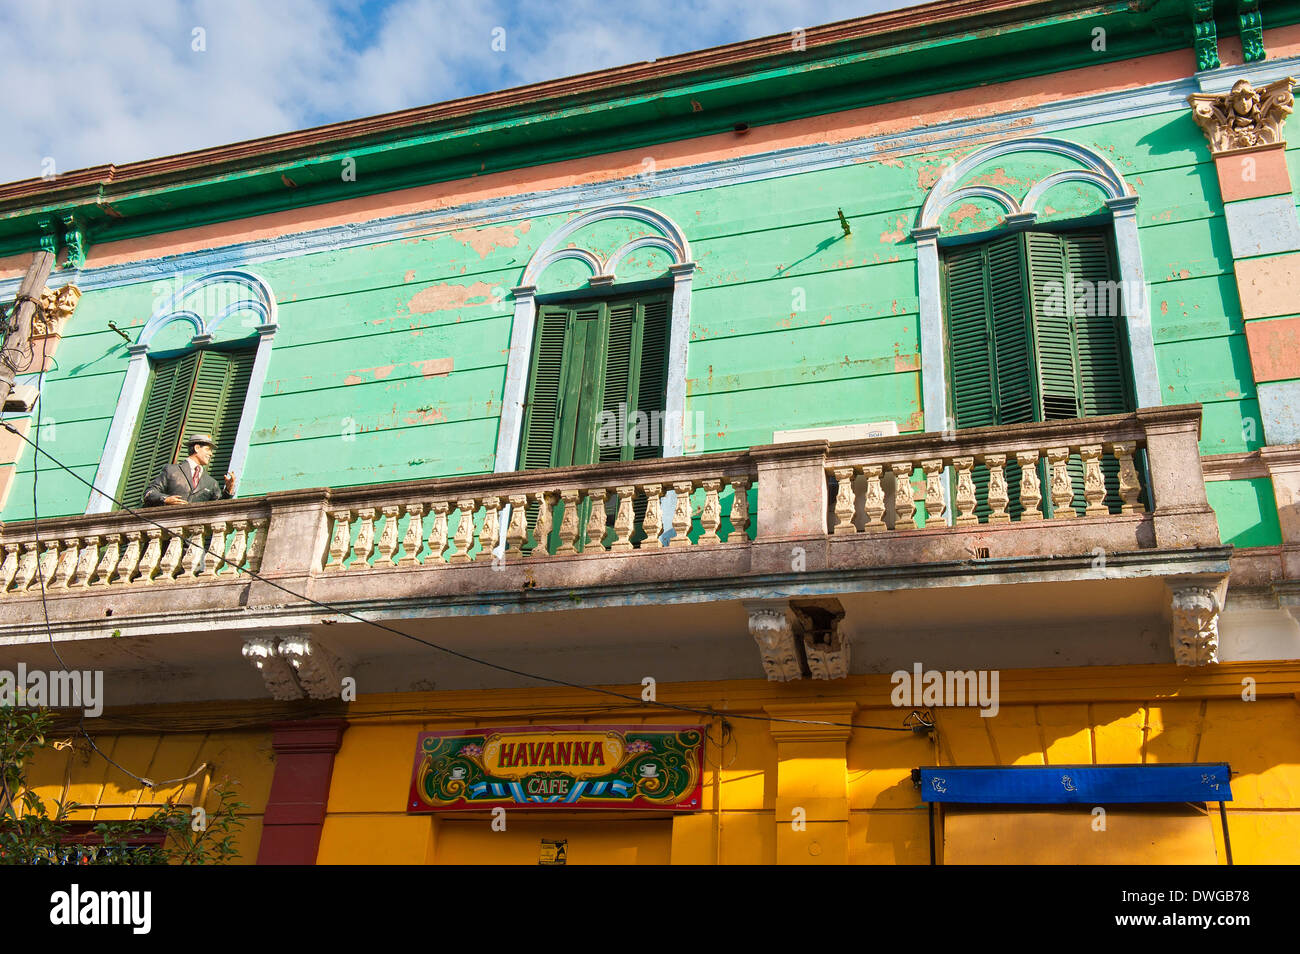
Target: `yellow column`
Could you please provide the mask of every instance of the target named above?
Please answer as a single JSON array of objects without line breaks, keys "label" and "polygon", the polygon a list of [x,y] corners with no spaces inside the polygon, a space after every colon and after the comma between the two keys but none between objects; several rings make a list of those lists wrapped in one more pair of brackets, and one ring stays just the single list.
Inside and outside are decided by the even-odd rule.
[{"label": "yellow column", "polygon": [[856,708],[855,704],[839,702],[765,706],[765,711],[771,718],[770,731],[777,744],[776,839],[778,864],[847,864],[849,843],[849,805],[847,789],[847,745],[852,730],[848,727]]}]

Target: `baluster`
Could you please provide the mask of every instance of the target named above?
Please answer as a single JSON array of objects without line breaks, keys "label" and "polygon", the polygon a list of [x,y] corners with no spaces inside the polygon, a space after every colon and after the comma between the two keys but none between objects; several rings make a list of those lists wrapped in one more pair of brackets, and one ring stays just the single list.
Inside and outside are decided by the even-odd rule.
[{"label": "baluster", "polygon": [[746,476],[733,477],[728,479],[733,491],[733,501],[730,516],[732,531],[728,536],[727,542],[732,542],[733,538],[738,542],[748,542],[747,529],[750,519],[748,493],[750,478]]},{"label": "baluster", "polygon": [[723,481],[710,479],[701,481],[700,485],[705,492],[705,499],[702,507],[700,519],[702,531],[696,545],[702,546],[712,545],[722,542],[717,532],[721,524],[721,516],[720,493]]},{"label": "baluster", "polygon": [[988,519],[989,524],[1002,524],[1011,522],[1011,517],[1007,510],[1009,503],[1009,491],[1005,475],[1006,454],[985,454],[982,458],[989,470],[989,474],[987,495],[990,512]]},{"label": "baluster", "polygon": [[242,571],[244,561],[247,550],[249,523],[244,520],[237,520],[232,523],[233,532],[223,560],[223,564],[219,571],[224,573],[228,570],[237,575]]},{"label": "baluster", "polygon": [[17,592],[25,590],[32,582],[36,575],[38,567],[38,555],[37,546],[33,540],[22,544],[22,552],[20,556],[16,580],[12,591]]},{"label": "baluster", "polygon": [[1043,515],[1040,509],[1041,491],[1038,470],[1040,455],[1039,450],[1017,451],[1015,455],[1021,469],[1020,502],[1023,509],[1020,520],[1024,522],[1043,520]]},{"label": "baluster", "polygon": [[603,539],[607,526],[607,516],[605,510],[605,501],[608,496],[607,488],[594,488],[589,490],[587,494],[590,511],[584,534],[583,552],[596,553],[605,552],[606,548],[603,543]]},{"label": "baluster", "polygon": [[211,532],[206,551],[203,556],[203,560],[199,575],[205,579],[215,577],[223,567],[223,554],[226,548],[226,537],[228,526],[225,521],[214,521],[209,528]]},{"label": "baluster", "polygon": [[357,538],[353,546],[353,558],[347,569],[352,570],[368,568],[369,560],[375,549],[374,542],[374,526],[375,508],[363,508],[356,511],[359,524]]},{"label": "baluster", "polygon": [[247,560],[247,570],[251,573],[256,573],[260,571],[263,555],[265,550],[268,524],[268,518],[256,518],[251,521],[252,533],[252,541]]},{"label": "baluster", "polygon": [[159,562],[158,573],[156,578],[169,580],[174,578],[180,565],[183,554],[183,535],[182,528],[167,530],[168,538],[166,547]]},{"label": "baluster", "polygon": [[561,517],[559,531],[560,546],[556,549],[556,555],[569,555],[577,553],[576,544],[579,530],[578,525],[578,504],[579,490],[564,490],[560,492],[561,502]]},{"label": "baluster", "polygon": [[1055,519],[1067,519],[1074,518],[1076,514],[1071,505],[1073,494],[1073,487],[1068,470],[1069,448],[1051,448],[1047,451],[1050,473],[1050,489]]},{"label": "baluster", "polygon": [[1084,497],[1087,504],[1084,516],[1109,516],[1109,511],[1104,502],[1106,491],[1100,463],[1102,445],[1085,445],[1080,448],[1080,454],[1084,467]]},{"label": "baluster", "polygon": [[325,571],[335,571],[342,570],[351,550],[351,510],[343,509],[332,512],[333,524],[333,532],[328,553],[328,559],[324,567]]},{"label": "baluster", "polygon": [[120,560],[115,571],[115,578],[110,578],[109,583],[129,584],[135,576],[142,558],[141,543],[142,535],[141,531],[127,531],[125,535],[126,543]]},{"label": "baluster", "polygon": [[85,587],[89,586],[99,561],[99,548],[101,537],[97,535],[87,536],[83,542],[82,549],[76,565],[74,574],[69,580],[68,585],[72,587]]},{"label": "baluster", "polygon": [[186,533],[188,540],[188,545],[185,551],[182,565],[183,571],[179,576],[188,577],[195,577],[202,569],[205,553],[205,528],[202,524],[186,528]]},{"label": "baluster", "polygon": [[925,479],[926,494],[925,498],[927,527],[942,525],[946,509],[942,485],[944,465],[942,460],[928,460],[921,463]]},{"label": "baluster", "polygon": [[479,534],[479,542],[480,550],[476,557],[478,561],[488,562],[494,559],[496,548],[500,541],[500,519],[499,514],[501,503],[499,496],[488,496],[483,498],[483,505],[485,509],[484,518]]},{"label": "baluster", "polygon": [[662,523],[662,505],[661,501],[662,485],[656,483],[642,485],[642,491],[646,494],[647,500],[643,523],[643,530],[646,536],[640,543],[640,549],[655,549],[662,548],[663,544],[660,538],[663,530]]},{"label": "baluster", "polygon": [[527,540],[527,494],[511,494],[507,498],[511,508],[511,512],[507,528],[507,547],[504,552],[507,559],[523,557],[523,548]]},{"label": "baluster", "polygon": [[626,485],[615,488],[619,500],[614,527],[616,539],[610,546],[610,551],[621,552],[631,551],[633,548],[630,542],[630,537],[634,529],[634,510],[633,503],[636,490],[635,486]]},{"label": "baluster", "polygon": [[1119,461],[1119,494],[1122,501],[1121,514],[1145,513],[1145,505],[1140,501],[1141,487],[1134,460],[1137,445],[1133,442],[1110,443],[1110,451]]},{"label": "baluster", "polygon": [[457,564],[469,562],[468,551],[472,545],[474,528],[473,523],[474,513],[477,508],[477,501],[473,498],[457,499],[457,505],[459,517],[453,540],[453,547],[448,558],[448,563]]},{"label": "baluster", "polygon": [[434,516],[428,539],[429,554],[428,561],[437,566],[442,566],[445,562],[444,552],[448,541],[448,518],[449,502],[442,501],[433,503],[430,513]]},{"label": "baluster", "polygon": [[886,510],[886,499],[881,480],[883,465],[868,465],[863,467],[863,472],[867,480],[867,485],[864,497],[864,509],[868,519],[864,527],[865,532],[880,532],[888,529],[883,520],[883,516]]},{"label": "baluster", "polygon": [[553,526],[553,508],[556,502],[554,492],[540,492],[533,495],[538,505],[538,514],[534,529],[535,545],[529,556],[542,558],[549,556],[549,539]]},{"label": "baluster", "polygon": [[157,575],[162,554],[162,546],[161,541],[163,532],[162,528],[153,528],[146,531],[148,541],[138,563],[137,578],[141,583],[152,583]]},{"label": "baluster", "polygon": [[3,563],[0,563],[0,593],[7,591],[15,578],[18,570],[18,557],[20,545],[16,543],[10,543],[4,545],[5,553]]},{"label": "baluster", "polygon": [[419,556],[419,552],[423,545],[423,521],[424,505],[418,502],[405,504],[405,509],[408,520],[408,525],[402,541],[403,556],[397,560],[397,566],[411,566],[422,565],[422,560]]},{"label": "baluster", "polygon": [[55,570],[52,578],[47,578],[47,586],[51,588],[62,588],[67,587],[76,568],[80,551],[80,542],[78,538],[73,537],[65,541],[58,560],[55,565]]},{"label": "baluster", "polygon": [[394,562],[394,555],[398,542],[397,530],[400,513],[400,506],[382,506],[381,511],[384,521],[382,530],[379,535],[378,542],[376,547],[377,555],[374,565],[375,568],[392,566]]},{"label": "baluster", "polygon": [[121,555],[122,534],[109,534],[104,537],[104,549],[93,577],[88,585],[108,585],[113,576]]},{"label": "baluster", "polygon": [[953,523],[958,526],[978,524],[978,517],[974,514],[977,504],[976,494],[972,476],[974,457],[958,457],[953,459],[952,464],[957,474],[956,501],[957,515]]},{"label": "baluster", "polygon": [[691,527],[692,517],[691,496],[694,489],[694,481],[673,481],[673,487],[676,497],[676,502],[672,522],[674,533],[668,544],[670,548],[677,548],[690,546],[689,531]]},{"label": "baluster", "polygon": [[911,482],[911,477],[913,466],[912,462],[892,463],[890,467],[895,476],[896,484],[895,494],[896,530],[916,529],[915,504]]},{"label": "baluster", "polygon": [[44,544],[45,552],[41,554],[38,564],[38,569],[36,585],[49,587],[56,572],[59,560],[59,541],[47,539]]},{"label": "baluster", "polygon": [[837,522],[833,530],[833,534],[849,534],[857,532],[853,522],[855,507],[853,483],[857,469],[853,467],[833,468],[833,475],[837,482],[837,491],[834,512],[837,518]]}]

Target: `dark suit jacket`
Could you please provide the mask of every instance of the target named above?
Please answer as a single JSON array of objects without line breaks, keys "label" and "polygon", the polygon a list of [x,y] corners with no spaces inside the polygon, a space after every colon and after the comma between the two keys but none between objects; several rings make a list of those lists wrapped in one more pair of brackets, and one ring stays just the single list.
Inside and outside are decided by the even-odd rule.
[{"label": "dark suit jacket", "polygon": [[153,506],[162,505],[166,497],[173,495],[184,497],[189,503],[231,498],[233,495],[226,492],[224,482],[220,483],[211,476],[206,468],[201,473],[197,487],[191,490],[191,464],[187,458],[178,463],[165,466],[145,491],[143,502],[145,506]]}]

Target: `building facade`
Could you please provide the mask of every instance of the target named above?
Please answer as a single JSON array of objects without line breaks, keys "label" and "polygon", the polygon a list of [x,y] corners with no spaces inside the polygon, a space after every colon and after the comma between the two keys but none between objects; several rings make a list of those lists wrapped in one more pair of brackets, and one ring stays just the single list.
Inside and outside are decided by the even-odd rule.
[{"label": "building facade", "polygon": [[[235,146],[0,186],[0,293],[11,300],[36,248],[57,252],[59,267],[0,433],[0,669],[68,669],[104,672],[104,713],[85,725],[114,768],[81,741],[42,756],[30,777],[40,794],[77,800],[83,821],[136,817],[167,797],[198,805],[227,777],[250,807],[240,845],[245,862],[566,863],[1294,862],[1300,859],[1300,418],[1300,234],[1286,124],[1300,52],[1300,4],[985,2],[926,6]],[[142,488],[196,430],[215,436],[214,474],[237,475],[235,500],[141,510]]]}]

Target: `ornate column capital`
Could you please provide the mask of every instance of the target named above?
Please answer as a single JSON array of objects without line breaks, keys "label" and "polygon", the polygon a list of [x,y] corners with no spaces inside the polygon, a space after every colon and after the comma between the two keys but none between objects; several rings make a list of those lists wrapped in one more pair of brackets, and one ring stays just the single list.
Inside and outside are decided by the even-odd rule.
[{"label": "ornate column capital", "polygon": [[1284,142],[1282,126],[1295,107],[1291,89],[1295,82],[1294,78],[1286,77],[1257,89],[1245,78],[1237,80],[1228,92],[1223,94],[1205,93],[1191,94],[1187,99],[1193,110],[1193,118],[1202,129],[1210,143],[1212,153],[1217,155],[1234,150]]},{"label": "ornate column capital", "polygon": [[57,289],[45,288],[39,298],[39,306],[32,318],[31,335],[61,334],[64,325],[76,308],[82,293],[76,285],[69,284]]}]

